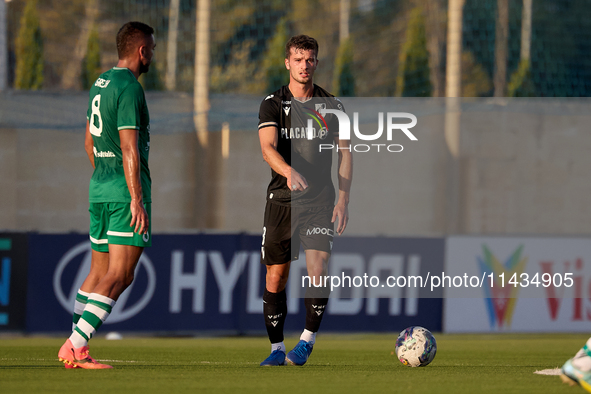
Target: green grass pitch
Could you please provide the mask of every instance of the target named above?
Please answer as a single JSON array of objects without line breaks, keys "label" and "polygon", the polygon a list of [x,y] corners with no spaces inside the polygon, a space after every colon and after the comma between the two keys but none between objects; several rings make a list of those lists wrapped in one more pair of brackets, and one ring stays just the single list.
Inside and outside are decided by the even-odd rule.
[{"label": "green grass pitch", "polygon": [[[438,345],[437,355],[431,365],[423,368],[404,367],[393,354],[396,335],[376,334],[334,335],[320,333],[309,363],[302,367],[259,367],[259,363],[268,355],[270,348],[266,337],[162,338],[127,338],[117,341],[108,341],[100,337],[91,340],[91,356],[114,366],[113,370],[91,371],[66,369],[57,359],[57,352],[65,338],[31,337],[9,338],[0,336],[0,393],[200,393],[204,392],[227,393],[291,393],[298,394],[321,393],[392,393],[583,393],[582,388],[566,386],[557,376],[536,375],[534,371],[559,367],[585,343],[589,335],[573,334],[550,334],[451,335],[435,334]],[[298,341],[293,335],[285,340],[288,350]]]}]

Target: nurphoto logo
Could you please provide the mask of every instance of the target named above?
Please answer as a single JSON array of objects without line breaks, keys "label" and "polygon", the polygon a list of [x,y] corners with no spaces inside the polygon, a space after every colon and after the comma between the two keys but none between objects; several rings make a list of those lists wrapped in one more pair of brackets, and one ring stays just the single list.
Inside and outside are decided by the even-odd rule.
[{"label": "nurphoto logo", "polygon": [[[386,140],[391,142],[395,130],[401,131],[412,141],[417,141],[416,136],[409,130],[418,124],[416,116],[410,113],[402,112],[387,112],[384,117],[384,112],[378,112],[378,130],[373,134],[363,134],[359,129],[359,112],[353,112],[353,131],[356,137],[363,141],[378,141],[382,136],[384,132],[384,118],[386,118]],[[323,117],[327,114],[332,114],[336,116],[339,124],[339,138],[343,140],[351,140],[351,122],[349,117],[345,112],[335,109],[320,108],[317,113],[320,118],[326,124]],[[352,145],[346,149],[357,152],[362,153],[373,151],[379,152],[386,151],[394,153],[403,151],[403,146],[399,144],[376,143],[366,144],[365,143]],[[320,144],[319,151],[326,150],[340,150],[345,149],[340,147],[333,144]],[[394,119],[409,119],[410,123],[394,123]],[[308,119],[308,128],[312,128],[312,120]]]}]

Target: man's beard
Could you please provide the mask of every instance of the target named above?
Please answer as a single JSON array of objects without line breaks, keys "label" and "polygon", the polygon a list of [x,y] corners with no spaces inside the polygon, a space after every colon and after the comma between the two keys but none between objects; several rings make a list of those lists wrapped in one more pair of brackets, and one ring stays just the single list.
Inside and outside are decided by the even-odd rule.
[{"label": "man's beard", "polygon": [[145,65],[145,64],[142,63],[140,66],[140,70],[139,68],[140,74],[142,74],[147,73],[149,70],[150,64]]},{"label": "man's beard", "polygon": [[312,79],[312,74],[310,73],[308,73],[308,77],[306,78],[301,77],[298,72],[297,74],[293,75],[293,79],[297,82],[303,84],[307,83],[308,82]]}]

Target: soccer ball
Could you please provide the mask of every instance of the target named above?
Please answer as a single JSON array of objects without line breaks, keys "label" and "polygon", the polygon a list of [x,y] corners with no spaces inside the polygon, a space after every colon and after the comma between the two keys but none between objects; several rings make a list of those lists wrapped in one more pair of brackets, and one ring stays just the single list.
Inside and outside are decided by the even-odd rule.
[{"label": "soccer ball", "polygon": [[396,345],[395,352],[398,358],[404,365],[412,367],[418,367],[427,366],[435,357],[437,349],[436,340],[429,330],[419,326],[411,326],[402,331],[396,341]]}]

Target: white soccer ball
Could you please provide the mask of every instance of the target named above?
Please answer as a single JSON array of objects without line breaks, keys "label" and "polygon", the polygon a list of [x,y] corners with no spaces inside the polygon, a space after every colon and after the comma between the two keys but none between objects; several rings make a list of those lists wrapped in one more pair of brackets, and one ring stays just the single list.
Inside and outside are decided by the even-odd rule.
[{"label": "white soccer ball", "polygon": [[429,330],[419,326],[411,326],[402,331],[396,341],[396,345],[395,352],[399,360],[405,365],[412,367],[420,367],[428,365],[435,357],[437,349],[436,340]]}]

